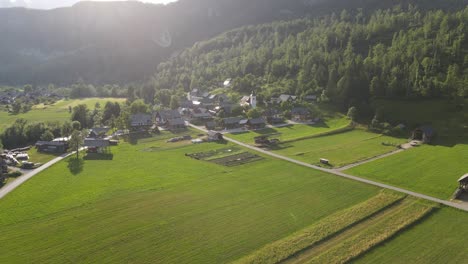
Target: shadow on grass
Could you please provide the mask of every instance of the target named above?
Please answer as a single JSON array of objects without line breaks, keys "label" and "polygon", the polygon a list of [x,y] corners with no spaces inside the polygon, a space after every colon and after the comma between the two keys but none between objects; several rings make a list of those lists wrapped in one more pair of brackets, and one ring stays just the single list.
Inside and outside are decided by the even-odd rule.
[{"label": "shadow on grass", "polygon": [[88,153],[84,158],[84,160],[113,160],[113,154],[111,153]]},{"label": "shadow on grass", "polygon": [[82,172],[84,165],[84,160],[80,158],[73,157],[68,160],[68,166],[67,166],[70,171],[73,175],[76,175]]}]

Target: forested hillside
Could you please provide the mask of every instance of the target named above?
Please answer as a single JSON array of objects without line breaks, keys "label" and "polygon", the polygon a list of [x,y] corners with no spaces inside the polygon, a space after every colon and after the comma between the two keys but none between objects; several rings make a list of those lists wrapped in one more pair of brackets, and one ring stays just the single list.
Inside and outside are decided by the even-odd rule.
[{"label": "forested hillside", "polygon": [[263,99],[275,94],[286,93],[298,95],[318,94],[324,102],[329,100],[345,109],[351,105],[367,105],[370,98],[440,98],[459,99],[468,95],[468,8],[451,11],[436,10],[424,11],[411,5],[403,6],[399,5],[389,9],[378,10],[366,15],[362,9],[344,11],[319,18],[278,22],[262,25],[245,27],[225,33],[209,41],[198,43],[178,56],[160,65],[153,81],[158,88],[176,87],[180,91],[187,91],[193,88],[215,89],[227,78],[233,78],[233,89],[241,93],[247,93],[255,89]]},{"label": "forested hillside", "polygon": [[270,22],[281,19],[292,19],[307,16],[314,16],[361,7],[367,12],[380,8],[385,8],[396,3],[417,2],[423,8],[428,9],[439,8],[448,9],[466,5],[466,0],[446,0],[442,1],[410,0],[268,0],[182,0],[165,6],[135,2],[83,2],[71,7],[44,11],[19,8],[0,9],[0,84],[21,85],[28,84],[37,85],[53,83],[58,84],[70,84],[81,80],[86,83],[99,84],[123,84],[144,79],[152,75],[159,63],[177,54],[178,51],[191,46],[197,41],[205,40],[223,32],[242,26]]}]

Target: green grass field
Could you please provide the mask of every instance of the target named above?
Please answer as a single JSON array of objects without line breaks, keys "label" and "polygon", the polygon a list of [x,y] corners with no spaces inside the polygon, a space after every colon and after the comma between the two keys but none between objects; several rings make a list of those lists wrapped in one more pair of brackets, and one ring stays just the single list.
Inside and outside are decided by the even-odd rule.
[{"label": "green grass field", "polygon": [[253,144],[255,137],[263,135],[276,134],[272,138],[280,139],[280,141],[287,141],[305,137],[311,136],[330,131],[340,128],[348,126],[350,122],[348,118],[340,116],[334,118],[328,119],[323,123],[315,125],[292,125],[283,127],[273,128],[267,128],[262,130],[254,131],[245,131],[247,132],[229,134],[229,137],[245,143]]},{"label": "green grass field", "polygon": [[375,248],[365,255],[353,262],[355,263],[447,263],[466,263],[468,256],[465,242],[468,235],[468,213],[449,208],[441,208],[422,222],[403,233],[399,234],[391,240]]},{"label": "green grass field", "polygon": [[94,109],[95,104],[99,102],[102,108],[107,101],[120,102],[124,102],[126,99],[114,98],[89,98],[85,99],[65,100],[59,101],[52,105],[39,105],[33,106],[32,110],[26,113],[16,115],[12,115],[4,111],[0,111],[0,132],[14,122],[16,119],[23,118],[29,121],[39,121],[43,122],[52,121],[65,121],[70,119],[69,106],[73,107],[79,104],[86,104],[90,109]]},{"label": "green grass field", "polygon": [[59,163],[32,179],[0,201],[0,263],[70,263],[85,262],[180,263],[224,263],[238,259],[273,241],[278,240],[306,227],[327,216],[366,200],[378,193],[380,189],[339,178],[282,161],[269,158],[236,167],[226,167],[186,157],[185,153],[194,153],[231,146],[227,144],[209,144],[191,145],[185,142],[171,144],[164,141],[173,135],[163,133],[158,141],[153,138],[142,140],[137,145],[125,144],[112,148],[113,160],[85,160],[84,164],[74,163],[69,160]]},{"label": "green grass field", "polygon": [[[319,159],[324,158],[329,160],[332,166],[338,167],[376,156],[396,150],[395,146],[404,142],[404,140],[385,136],[364,131],[356,128],[355,130],[343,133],[327,136],[312,138],[279,145],[273,152],[280,154],[305,162],[320,165]],[[381,143],[388,143],[396,145],[385,146]]]},{"label": "green grass field", "polygon": [[347,171],[348,173],[386,183],[437,197],[443,199],[449,199],[458,186],[457,180],[463,175],[468,172],[468,143],[462,144],[455,144],[439,145],[434,146],[426,145],[411,149],[395,155],[353,168]]}]

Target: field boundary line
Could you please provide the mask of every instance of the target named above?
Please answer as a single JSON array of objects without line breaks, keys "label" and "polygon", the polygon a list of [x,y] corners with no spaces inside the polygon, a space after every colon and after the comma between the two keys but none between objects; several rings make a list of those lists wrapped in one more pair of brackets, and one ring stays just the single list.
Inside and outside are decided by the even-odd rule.
[{"label": "field boundary line", "polygon": [[[355,181],[382,188],[391,190],[409,195],[414,197],[419,198],[454,208],[468,212],[468,205],[444,200],[427,195],[386,184],[351,175],[334,169],[328,169],[296,160],[288,157],[284,156],[256,147],[250,145],[233,139],[225,136],[224,139],[231,142],[236,144],[275,158],[287,161],[295,164],[313,169],[344,178]],[[209,132],[205,129],[194,125],[189,123],[189,126],[204,132]]]}]

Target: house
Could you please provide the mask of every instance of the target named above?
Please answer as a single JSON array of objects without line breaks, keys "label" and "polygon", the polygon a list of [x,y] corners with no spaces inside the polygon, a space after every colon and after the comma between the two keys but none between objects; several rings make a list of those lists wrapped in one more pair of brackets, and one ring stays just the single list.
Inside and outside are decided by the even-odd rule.
[{"label": "house", "polygon": [[150,114],[146,114],[140,113],[139,114],[135,114],[131,116],[130,127],[134,130],[148,129],[152,127],[153,125],[152,117]]},{"label": "house", "polygon": [[37,149],[39,152],[58,153],[65,153],[68,148],[68,143],[63,141],[38,141],[35,145]]},{"label": "house", "polygon": [[261,117],[260,118],[250,119],[247,124],[248,128],[251,129],[261,129],[265,128],[266,124],[265,119]]},{"label": "house", "polygon": [[412,140],[419,140],[423,142],[424,143],[430,143],[433,139],[435,135],[435,130],[430,126],[422,126],[417,128],[413,131]]},{"label": "house", "polygon": [[205,112],[203,113],[192,113],[191,116],[193,121],[197,122],[205,122],[213,119],[213,117],[209,112]]},{"label": "house", "polygon": [[163,111],[159,111],[156,115],[159,124],[165,124],[170,120],[175,119],[179,119],[182,117],[179,111],[177,110],[161,110]]},{"label": "house", "polygon": [[87,137],[94,138],[101,138],[105,137],[108,132],[109,132],[110,128],[108,127],[96,127],[91,129],[90,128],[89,136]]},{"label": "house", "polygon": [[242,127],[248,126],[247,125],[249,121],[248,119],[243,119],[239,121],[239,125]]},{"label": "house", "polygon": [[222,124],[225,129],[235,129],[240,127],[240,126],[239,122],[243,119],[239,117],[228,117],[230,118],[226,118],[222,119]]},{"label": "house", "polygon": [[184,120],[182,118],[178,118],[176,119],[172,119],[167,121],[167,125],[168,129],[173,130],[177,130],[186,129],[186,125]]},{"label": "house", "polygon": [[296,107],[291,110],[291,119],[294,121],[302,122],[310,120],[311,116],[310,117],[310,112],[307,108],[303,107]]},{"label": "house", "polygon": [[211,142],[223,141],[224,139],[222,134],[218,132],[214,131],[208,131],[207,137],[208,135],[208,141]]},{"label": "house", "polygon": [[110,141],[106,139],[96,138],[86,138],[84,141],[84,146],[87,147],[87,152],[90,153],[109,153],[109,151]]},{"label": "house", "polygon": [[268,109],[263,112],[263,116],[269,124],[276,124],[283,123],[284,121],[281,112],[277,109],[272,108]]}]

